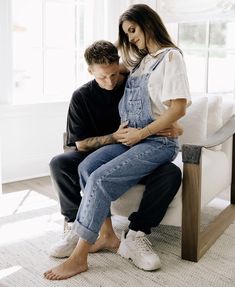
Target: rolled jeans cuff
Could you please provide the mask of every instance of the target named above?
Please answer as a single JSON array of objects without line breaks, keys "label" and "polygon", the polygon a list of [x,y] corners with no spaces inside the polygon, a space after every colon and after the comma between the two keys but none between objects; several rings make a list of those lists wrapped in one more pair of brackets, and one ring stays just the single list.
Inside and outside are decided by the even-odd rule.
[{"label": "rolled jeans cuff", "polygon": [[90,244],[94,244],[98,236],[98,233],[96,233],[90,230],[86,227],[84,227],[81,223],[76,220],[73,225],[72,230],[80,236],[78,237],[86,241]]}]

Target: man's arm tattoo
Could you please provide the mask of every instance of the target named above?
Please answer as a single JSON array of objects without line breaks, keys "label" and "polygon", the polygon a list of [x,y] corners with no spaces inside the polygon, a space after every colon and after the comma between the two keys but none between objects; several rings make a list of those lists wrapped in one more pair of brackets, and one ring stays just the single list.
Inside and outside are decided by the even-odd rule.
[{"label": "man's arm tattoo", "polygon": [[93,137],[88,138],[80,142],[78,142],[76,143],[78,150],[84,151],[88,151],[97,149],[105,145],[111,144],[116,142],[115,141],[112,134],[109,134],[109,135]]}]

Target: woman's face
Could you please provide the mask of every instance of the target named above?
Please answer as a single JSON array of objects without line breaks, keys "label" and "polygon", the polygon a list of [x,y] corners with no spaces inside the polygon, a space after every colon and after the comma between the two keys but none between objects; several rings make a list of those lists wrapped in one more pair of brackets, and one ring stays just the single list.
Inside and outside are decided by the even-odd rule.
[{"label": "woman's face", "polygon": [[142,30],[139,25],[138,25],[134,22],[126,20],[126,21],[123,22],[122,27],[122,28],[124,32],[127,36],[130,43],[134,44],[139,50],[147,48],[146,47],[146,41],[145,36]]}]

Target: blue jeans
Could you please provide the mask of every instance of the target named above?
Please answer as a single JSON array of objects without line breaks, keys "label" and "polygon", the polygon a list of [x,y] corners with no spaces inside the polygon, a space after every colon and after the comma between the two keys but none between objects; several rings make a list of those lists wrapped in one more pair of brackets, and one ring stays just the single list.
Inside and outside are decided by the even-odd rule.
[{"label": "blue jeans", "polygon": [[101,225],[109,214],[111,201],[114,201],[127,191],[132,186],[138,183],[141,178],[149,174],[157,167],[164,163],[171,162],[176,156],[178,152],[178,147],[177,140],[164,137],[151,137],[130,148],[124,145],[120,144],[109,145],[99,149],[88,156],[79,166],[80,184],[84,194],[77,215],[76,221],[74,222],[73,229],[81,238],[92,244],[96,241]]}]

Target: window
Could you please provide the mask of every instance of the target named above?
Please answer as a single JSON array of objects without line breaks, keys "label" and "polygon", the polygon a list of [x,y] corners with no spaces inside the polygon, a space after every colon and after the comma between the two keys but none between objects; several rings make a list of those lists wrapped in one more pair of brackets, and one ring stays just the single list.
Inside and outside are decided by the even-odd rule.
[{"label": "window", "polygon": [[82,84],[88,79],[88,75],[85,70],[83,56],[84,50],[90,35],[85,35],[85,25],[87,34],[91,30],[89,27],[92,23],[85,20],[86,14],[92,1],[58,0],[12,0],[12,7],[13,37],[13,103],[17,104],[58,101],[63,101],[69,99],[78,82]]},{"label": "window", "polygon": [[178,26],[178,44],[184,52],[186,61],[190,85],[190,87],[192,94],[223,94],[224,98],[233,99],[234,95],[235,67],[235,21],[206,21],[199,23],[180,23]]},{"label": "window", "polygon": [[193,95],[202,94],[210,95],[221,94],[225,98],[235,100],[235,8],[235,0],[212,0],[208,1],[200,0],[190,0],[186,1],[182,0],[157,0],[157,7],[158,13],[162,16],[165,23],[172,28],[170,31],[175,41],[183,51],[185,56],[191,91]]},{"label": "window", "polygon": [[[139,3],[145,3],[157,9],[167,26],[171,26],[177,36],[175,40],[184,52],[192,94],[224,94],[224,97],[230,98],[234,97],[235,67],[235,13],[235,5],[232,1],[216,0],[205,2],[201,0],[196,5],[193,0],[186,1],[156,0],[137,1],[133,0],[39,0],[0,0],[0,63],[0,78],[5,80],[0,83],[0,103],[24,104],[45,102],[68,101],[73,91],[90,78],[83,56],[86,46],[98,39],[106,39],[114,42],[117,36],[118,20],[119,16],[130,4]],[[226,6],[221,4],[227,2]]]},{"label": "window", "polygon": [[85,48],[95,40],[106,39],[112,42],[116,41],[118,33],[118,20],[120,15],[130,4],[137,3],[147,3],[156,9],[156,0],[150,0],[141,1],[131,0],[32,0],[0,0],[0,78],[5,80],[0,82],[0,104],[30,104],[48,102],[65,101],[69,100],[73,91],[78,87],[91,78],[87,71],[87,67],[83,56]]}]

